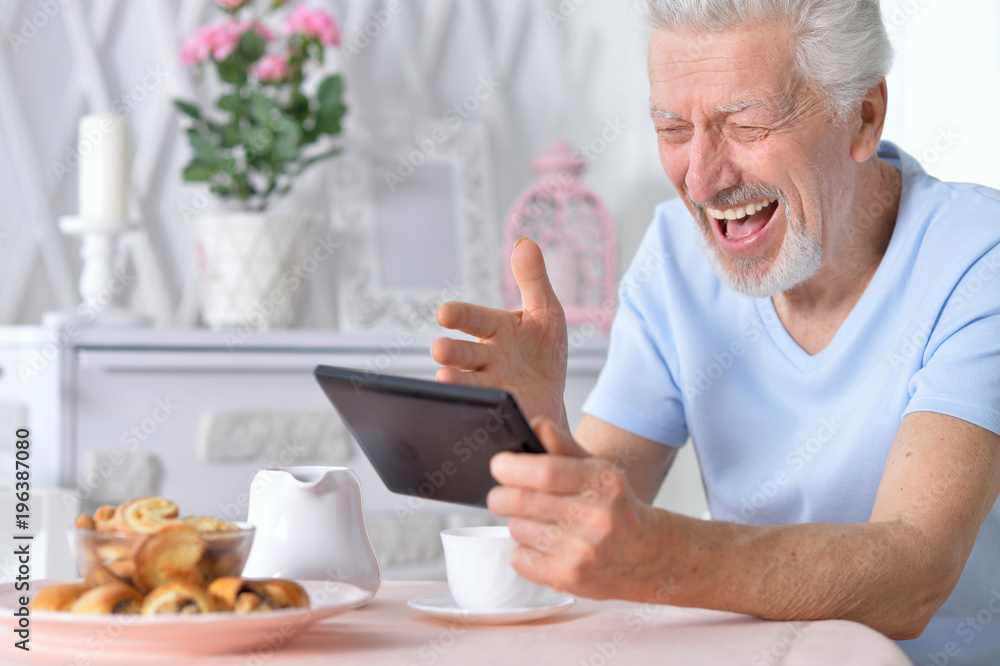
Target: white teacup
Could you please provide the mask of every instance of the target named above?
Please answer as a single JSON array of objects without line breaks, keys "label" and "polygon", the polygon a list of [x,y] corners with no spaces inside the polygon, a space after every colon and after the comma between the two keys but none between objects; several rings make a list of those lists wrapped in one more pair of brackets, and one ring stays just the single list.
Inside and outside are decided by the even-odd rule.
[{"label": "white teacup", "polygon": [[506,526],[483,526],[443,530],[441,534],[446,564],[447,577],[451,594],[458,606],[469,611],[484,612],[526,607],[548,588],[519,576],[510,563],[510,554],[518,546]]}]

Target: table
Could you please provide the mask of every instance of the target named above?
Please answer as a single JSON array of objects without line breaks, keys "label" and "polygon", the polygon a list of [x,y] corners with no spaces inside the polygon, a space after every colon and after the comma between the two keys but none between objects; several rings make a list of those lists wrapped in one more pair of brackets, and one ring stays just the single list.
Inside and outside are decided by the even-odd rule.
[{"label": "table", "polygon": [[[270,654],[231,654],[192,659],[151,660],[144,663],[262,666],[313,664],[405,665],[409,666],[566,664],[576,666],[663,664],[701,665],[800,666],[910,666],[910,661],[893,642],[868,627],[848,621],[770,622],[732,613],[614,601],[579,600],[575,606],[554,617],[525,624],[502,626],[477,626],[426,617],[405,605],[408,598],[447,591],[445,582],[384,582],[371,604],[318,623],[283,648]],[[66,660],[50,661],[33,651],[30,663],[71,663]],[[10,664],[11,650],[0,650],[0,662]],[[88,664],[117,662],[83,659]]]}]

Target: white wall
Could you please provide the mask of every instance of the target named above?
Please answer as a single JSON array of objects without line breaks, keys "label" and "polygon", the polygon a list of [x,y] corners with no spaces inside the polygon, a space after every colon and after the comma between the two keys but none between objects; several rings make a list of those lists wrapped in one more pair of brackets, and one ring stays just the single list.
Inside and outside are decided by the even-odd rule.
[{"label": "white wall", "polygon": [[928,172],[944,180],[977,182],[1000,189],[1000,127],[996,122],[1000,105],[1000,5],[995,0],[883,0],[883,12],[896,53],[895,65],[888,78],[889,112],[884,137],[897,143],[920,160]]}]

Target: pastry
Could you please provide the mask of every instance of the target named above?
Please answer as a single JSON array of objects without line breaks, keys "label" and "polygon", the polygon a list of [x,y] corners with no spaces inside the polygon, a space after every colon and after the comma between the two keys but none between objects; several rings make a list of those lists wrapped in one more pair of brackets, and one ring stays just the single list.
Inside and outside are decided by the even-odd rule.
[{"label": "pastry", "polygon": [[90,589],[77,598],[69,608],[70,613],[138,614],[143,600],[143,595],[133,587],[122,583],[113,583]]},{"label": "pastry", "polygon": [[118,529],[115,524],[116,511],[116,507],[108,505],[102,505],[94,512],[93,519],[96,529],[102,531],[113,531]]},{"label": "pastry", "polygon": [[130,558],[123,558],[108,563],[106,567],[108,571],[118,578],[126,582],[130,582],[134,574],[135,568],[135,562]]},{"label": "pastry", "polygon": [[176,581],[200,586],[204,580],[199,564],[205,550],[205,543],[196,531],[189,526],[177,523],[145,538],[137,547],[134,559],[135,567],[132,580],[140,590],[147,592],[167,582]]},{"label": "pastry", "polygon": [[309,596],[303,587],[294,581],[281,579],[265,580],[257,582],[271,605],[276,608],[288,608],[293,607],[310,608]]},{"label": "pastry", "polygon": [[224,576],[237,576],[241,573],[244,563],[244,559],[235,553],[229,552],[224,552],[216,558],[210,578],[212,579]]},{"label": "pastry", "polygon": [[105,541],[98,538],[93,550],[97,557],[99,562],[107,562],[125,559],[131,557],[134,547],[134,540],[126,541],[122,540],[114,541]]},{"label": "pastry", "polygon": [[221,610],[231,611],[238,614],[256,611],[272,610],[273,608],[264,591],[256,582],[242,579],[237,577],[228,576],[216,579],[208,586],[208,592],[216,606]]},{"label": "pastry", "polygon": [[80,529],[93,530],[97,528],[93,517],[88,514],[79,514],[74,522],[75,528]]},{"label": "pastry", "polygon": [[84,577],[86,583],[91,587],[96,587],[111,584],[128,582],[115,574],[108,568],[99,564],[95,563],[88,568]]},{"label": "pastry", "polygon": [[119,530],[150,534],[159,532],[166,524],[175,522],[178,515],[178,508],[175,503],[160,497],[148,497],[130,500],[118,506],[114,520]]},{"label": "pastry", "polygon": [[30,605],[30,609],[36,611],[65,611],[84,593],[92,587],[87,583],[72,583],[70,584],[59,584],[46,587],[35,595]]},{"label": "pastry", "polygon": [[160,586],[147,594],[142,604],[141,613],[145,615],[166,614],[191,614],[208,613],[215,610],[215,605],[206,590],[199,586],[178,582],[171,582]]}]

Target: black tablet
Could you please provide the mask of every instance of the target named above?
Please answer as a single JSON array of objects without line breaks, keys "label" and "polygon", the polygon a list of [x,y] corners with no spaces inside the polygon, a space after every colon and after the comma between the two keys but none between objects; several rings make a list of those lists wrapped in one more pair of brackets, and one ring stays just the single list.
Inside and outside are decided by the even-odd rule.
[{"label": "black tablet", "polygon": [[360,370],[320,365],[314,370],[317,380],[380,477],[391,491],[423,498],[485,507],[487,493],[497,483],[488,470],[490,458],[499,451],[544,453],[544,449],[534,434],[512,396],[504,391],[377,374]]}]

